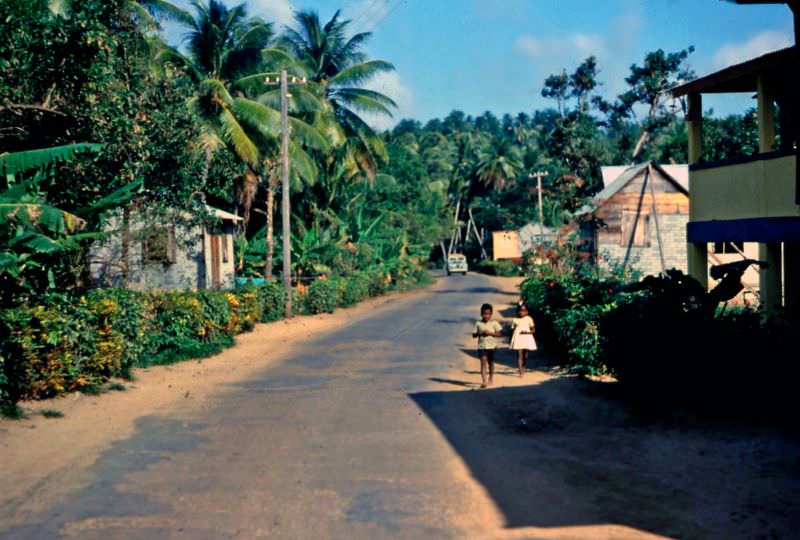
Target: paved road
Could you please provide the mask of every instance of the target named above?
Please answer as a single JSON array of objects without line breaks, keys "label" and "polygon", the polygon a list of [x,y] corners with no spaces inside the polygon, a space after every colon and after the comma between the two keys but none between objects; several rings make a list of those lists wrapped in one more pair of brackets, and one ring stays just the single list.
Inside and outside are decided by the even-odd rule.
[{"label": "paved road", "polygon": [[[86,539],[129,538],[459,538],[465,536],[475,504],[474,488],[458,468],[456,454],[413,396],[443,385],[432,379],[456,365],[463,368],[465,339],[478,306],[486,300],[506,305],[515,299],[513,291],[498,291],[485,276],[452,276],[432,291],[389,303],[332,336],[296,336],[306,342],[286,361],[264,371],[258,378],[223,388],[213,410],[195,418],[181,420],[162,413],[139,419],[135,435],[103,453],[93,468],[93,484],[70,495],[35,523],[0,532],[1,539],[80,538]],[[269,355],[269,343],[264,344],[264,353]]]},{"label": "paved road", "polygon": [[535,371],[521,381],[515,378],[506,352],[496,389],[469,391],[478,379],[475,360],[465,355],[472,321],[481,302],[492,301],[507,318],[515,290],[497,290],[489,277],[450,277],[430,291],[400,299],[358,316],[336,334],[295,336],[300,344],[289,357],[251,379],[220,388],[218,396],[187,413],[170,409],[138,419],[134,435],[101,454],[81,488],[71,487],[71,474],[58,486],[45,482],[30,492],[69,492],[46,512],[25,517],[25,526],[3,527],[3,516],[15,508],[0,508],[0,540],[79,539],[276,539],[603,538],[794,538],[800,528],[800,438],[795,430],[755,419],[719,418],[653,411],[628,401],[616,385]]}]

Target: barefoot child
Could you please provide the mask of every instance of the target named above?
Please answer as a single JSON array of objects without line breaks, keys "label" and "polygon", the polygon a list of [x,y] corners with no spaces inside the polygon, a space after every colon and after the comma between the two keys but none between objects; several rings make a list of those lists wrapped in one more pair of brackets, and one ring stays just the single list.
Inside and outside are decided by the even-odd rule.
[{"label": "barefoot child", "polygon": [[534,322],[528,313],[527,307],[521,303],[518,308],[518,317],[512,320],[512,328],[514,329],[511,341],[511,350],[517,350],[519,374],[522,378],[527,361],[529,351],[538,349],[533,336],[534,326]]},{"label": "barefoot child", "polygon": [[494,373],[495,350],[497,345],[496,338],[502,337],[502,326],[498,321],[492,320],[493,308],[491,304],[483,304],[481,307],[481,320],[477,321],[474,328],[473,337],[478,338],[478,353],[481,363],[481,371],[482,381],[481,388],[487,388],[487,367],[489,372],[488,385],[492,385]]}]

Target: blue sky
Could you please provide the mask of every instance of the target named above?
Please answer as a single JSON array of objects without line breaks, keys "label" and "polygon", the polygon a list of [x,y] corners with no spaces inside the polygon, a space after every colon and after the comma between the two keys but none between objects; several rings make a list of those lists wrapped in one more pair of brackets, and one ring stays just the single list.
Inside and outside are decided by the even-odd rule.
[{"label": "blue sky", "polygon": [[[693,45],[696,49],[688,63],[699,75],[793,43],[791,13],[785,5],[740,6],[719,0],[248,0],[250,12],[282,25],[291,21],[292,9],[313,7],[326,19],[341,7],[356,31],[375,30],[367,51],[371,56],[392,61],[398,70],[372,84],[395,98],[401,106],[394,120],[375,120],[376,127],[388,127],[399,119],[409,117],[423,121],[444,115],[456,108],[473,115],[489,110],[497,114],[527,112],[550,105],[540,94],[543,78],[564,68],[570,71],[583,59],[592,54],[598,57],[602,93],[609,98],[624,90],[624,79],[632,62],[641,63],[645,52],[660,48],[671,52]],[[752,102],[749,95],[732,98],[707,98],[703,104],[721,114],[740,112]]]}]

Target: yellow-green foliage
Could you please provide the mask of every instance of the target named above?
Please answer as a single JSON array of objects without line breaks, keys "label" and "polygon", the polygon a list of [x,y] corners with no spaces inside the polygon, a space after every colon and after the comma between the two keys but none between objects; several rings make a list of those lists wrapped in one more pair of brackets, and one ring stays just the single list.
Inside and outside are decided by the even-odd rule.
[{"label": "yellow-green foliage", "polygon": [[[43,297],[35,304],[0,311],[0,402],[14,402],[20,399],[49,397],[60,393],[100,385],[110,377],[125,375],[131,367],[166,363],[213,354],[232,344],[235,335],[252,329],[258,321],[274,320],[283,316],[283,289],[274,282],[258,287],[249,284],[239,292],[213,291],[159,291],[139,292],[121,289],[99,289],[77,298],[58,295]],[[350,276],[312,282],[304,296],[293,295],[297,312],[330,312],[339,306],[349,306],[371,295],[377,295],[394,286],[420,282],[421,270],[408,266],[393,269],[394,283],[388,271],[363,272]]]},{"label": "yellow-green foliage", "polygon": [[120,372],[122,365],[122,358],[125,346],[123,333],[112,327],[113,318],[119,314],[120,308],[117,302],[110,298],[104,298],[89,307],[95,318],[95,335],[94,344],[95,350],[88,362],[88,370],[98,373],[104,377],[108,377]]}]

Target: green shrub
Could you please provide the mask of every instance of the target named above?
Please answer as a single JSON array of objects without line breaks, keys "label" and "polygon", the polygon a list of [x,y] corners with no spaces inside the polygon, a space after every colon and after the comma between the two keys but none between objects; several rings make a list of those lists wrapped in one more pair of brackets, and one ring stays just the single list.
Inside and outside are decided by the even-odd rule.
[{"label": "green shrub", "polygon": [[501,261],[485,260],[478,263],[478,270],[484,274],[508,277],[513,277],[523,275],[521,267],[510,261],[500,260]]},{"label": "green shrub", "polygon": [[6,402],[9,398],[7,389],[8,381],[7,377],[5,373],[5,360],[0,350],[0,404]]},{"label": "green shrub", "polygon": [[585,374],[601,373],[608,370],[605,361],[605,336],[600,325],[604,315],[615,309],[618,293],[623,283],[613,275],[601,279],[590,271],[574,270],[565,271],[556,268],[538,267],[521,285],[521,296],[528,306],[535,321],[537,342],[550,356],[568,365],[572,371]]},{"label": "green shrub", "polygon": [[[5,338],[2,343],[0,355],[4,357],[4,392],[6,399],[15,402],[21,399],[47,397],[93,384],[108,376],[118,364],[120,350],[107,327],[99,328],[94,326],[95,315],[83,302],[69,304],[64,297],[52,298],[47,297],[40,305],[20,306],[14,309],[3,310],[2,314]],[[97,344],[101,345],[99,350],[110,353],[108,357],[97,354]],[[106,344],[107,339],[111,344],[106,351],[102,346]]]},{"label": "green shrub", "polygon": [[148,337],[147,343],[149,358],[141,365],[173,363],[184,359],[211,356],[233,343],[233,335],[239,327],[238,316],[235,311],[238,307],[238,301],[234,294],[217,291],[201,291],[200,293],[188,291],[159,291],[148,293],[154,330]]},{"label": "green shrub", "polygon": [[101,305],[105,302],[112,302],[116,305],[116,309],[106,310],[105,321],[121,338],[122,349],[118,368],[113,375],[119,375],[128,370],[131,366],[138,365],[146,351],[146,337],[150,331],[145,299],[143,293],[124,289],[97,289],[92,291],[87,295],[86,300],[89,306]]},{"label": "green shrub", "polygon": [[368,295],[371,297],[379,296],[386,293],[389,289],[391,285],[391,276],[379,268],[372,268],[365,271],[368,283]]},{"label": "green shrub", "polygon": [[278,320],[284,317],[285,313],[285,293],[282,285],[274,281],[269,281],[258,287],[257,292],[262,309],[261,322],[268,322]]},{"label": "green shrub", "polygon": [[[101,388],[110,377],[130,377],[132,367],[168,363],[190,358],[209,356],[231,345],[236,334],[251,329],[259,321],[275,320],[284,316],[284,289],[277,283],[269,282],[259,287],[249,284],[237,293],[218,291],[159,291],[139,292],[121,289],[98,289],[76,298],[59,295],[44,297],[34,304],[0,311],[0,404],[8,411],[13,411],[13,404],[20,399],[49,397],[63,392],[77,390],[88,392]],[[407,288],[431,281],[430,274],[416,262],[407,258],[340,277],[313,281],[304,295],[292,290],[295,314],[332,312],[337,305],[351,306],[368,297],[383,294],[392,287]]]},{"label": "green shrub", "polygon": [[332,313],[335,309],[338,297],[338,289],[336,281],[332,281],[327,279],[317,279],[310,284],[304,299],[304,303],[307,310],[313,314],[318,314],[323,312]]},{"label": "green shrub", "polygon": [[[619,293],[614,309],[605,313],[600,324],[605,340],[606,363],[611,371],[619,379],[640,387],[655,386],[669,371],[683,372],[688,370],[698,375],[707,363],[707,359],[697,363],[687,344],[702,344],[707,342],[714,323],[713,310],[706,309],[703,304],[706,293],[699,283],[676,270],[663,277],[649,277]],[[692,345],[692,350],[696,350],[696,345]]]},{"label": "green shrub", "polygon": [[348,307],[357,304],[370,296],[370,279],[369,275],[363,272],[358,272],[341,279],[340,288],[339,306]]}]

